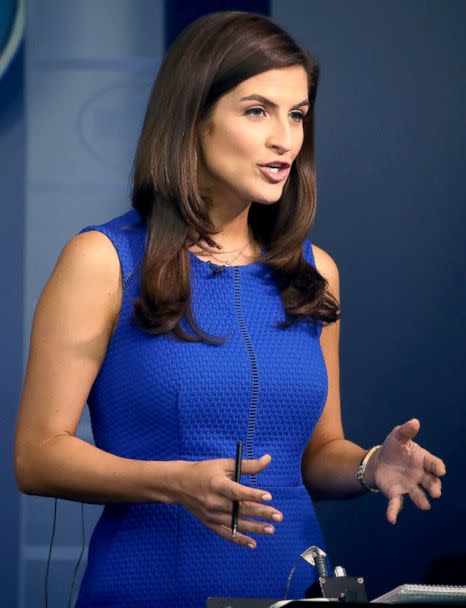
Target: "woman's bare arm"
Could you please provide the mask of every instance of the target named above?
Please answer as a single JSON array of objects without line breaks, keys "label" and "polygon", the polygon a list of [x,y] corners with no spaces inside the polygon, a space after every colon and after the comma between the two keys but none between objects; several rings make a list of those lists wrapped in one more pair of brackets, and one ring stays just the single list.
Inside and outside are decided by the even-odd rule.
[{"label": "woman's bare arm", "polygon": [[[366,492],[357,478],[357,468],[360,460],[368,451],[344,438],[340,412],[339,369],[339,321],[324,328],[321,335],[321,345],[328,373],[329,391],[324,411],[304,452],[301,465],[303,480],[312,498],[348,498],[357,496]],[[388,500],[386,515],[388,523],[395,524],[405,496],[409,496],[412,502],[422,511],[432,508],[427,497],[440,498],[442,483],[440,477],[446,474],[445,462],[412,440],[419,431],[420,421],[414,417],[393,428],[384,439],[380,440],[381,447],[369,461],[365,474],[365,480],[370,487],[378,489]],[[320,248],[314,248],[316,263],[320,273],[327,278],[330,290],[339,302],[339,280],[337,266],[330,256]]]},{"label": "woman's bare arm", "polygon": [[[340,320],[323,328],[320,341],[328,375],[328,394],[324,409],[303,455],[301,468],[304,483],[314,498],[347,498],[360,495],[366,492],[357,478],[357,468],[360,460],[368,451],[345,438],[341,420],[339,354]],[[316,267],[328,282],[330,291],[340,303],[339,275],[337,265],[328,253],[313,244]],[[367,483],[374,486],[373,473],[370,459],[365,476]]]},{"label": "woman's bare arm", "polygon": [[41,295],[34,315],[28,362],[17,420],[14,450],[15,454],[15,470],[18,487],[23,493],[58,497],[98,504],[110,502],[175,502],[177,494],[177,480],[187,464],[181,461],[158,462],[127,459],[106,452],[75,436],[90,389],[102,364],[121,304],[122,288],[120,265],[116,251],[108,238],[96,230],[73,237],[64,248]]}]

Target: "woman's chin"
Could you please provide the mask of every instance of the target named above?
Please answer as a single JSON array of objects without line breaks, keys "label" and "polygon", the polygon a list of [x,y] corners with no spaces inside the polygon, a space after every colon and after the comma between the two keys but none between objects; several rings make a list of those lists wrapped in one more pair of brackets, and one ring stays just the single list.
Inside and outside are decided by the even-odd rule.
[{"label": "woman's chin", "polygon": [[272,196],[257,195],[251,199],[256,203],[266,205],[271,205],[277,203],[280,199],[282,194],[282,190],[281,189],[279,194],[276,193]]}]

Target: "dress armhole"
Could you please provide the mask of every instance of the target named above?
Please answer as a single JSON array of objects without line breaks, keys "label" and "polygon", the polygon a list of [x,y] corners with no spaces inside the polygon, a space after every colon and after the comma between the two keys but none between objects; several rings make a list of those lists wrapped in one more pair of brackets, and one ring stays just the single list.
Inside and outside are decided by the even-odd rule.
[{"label": "dress armhole", "polygon": [[310,237],[309,237],[307,238],[306,238],[304,250],[306,260],[315,268],[316,268],[315,263],[315,261],[312,249],[312,243]]},{"label": "dress armhole", "polygon": [[122,277],[123,289],[125,289],[125,286],[127,274],[127,267],[123,260],[119,249],[116,245],[109,232],[100,226],[96,226],[90,225],[80,230],[78,234],[81,234],[86,232],[95,231],[99,232],[105,235],[111,243],[117,253],[120,265],[120,270]]},{"label": "dress armhole", "polygon": [[[144,246],[141,247],[141,235],[125,229],[125,225],[117,229],[111,229],[107,224],[99,225],[90,225],[80,230],[78,234],[94,230],[102,233],[109,239],[116,251],[119,259],[123,282],[123,290],[126,290],[134,277],[142,261],[144,252]],[[127,215],[134,213],[130,212]],[[144,245],[144,238],[142,242]]]},{"label": "dress armhole", "polygon": [[[310,237],[305,239],[304,248],[304,255],[307,262],[309,263],[317,270],[315,263],[315,260],[312,249],[312,243]],[[315,319],[317,330],[317,337],[320,339],[323,327],[323,321],[319,319]]]}]

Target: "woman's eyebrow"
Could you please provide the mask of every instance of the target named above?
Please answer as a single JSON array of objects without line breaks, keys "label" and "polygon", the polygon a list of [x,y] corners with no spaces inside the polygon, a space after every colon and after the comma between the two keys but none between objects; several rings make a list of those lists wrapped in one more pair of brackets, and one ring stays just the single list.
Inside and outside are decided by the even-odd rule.
[{"label": "woman's eyebrow", "polygon": [[[253,94],[242,98],[241,97],[240,101],[249,100],[254,100],[262,102],[263,104],[274,108],[278,108],[278,105],[272,101],[261,95],[257,94]],[[290,109],[294,109],[305,105],[309,106],[310,104],[308,99],[306,99],[301,102],[295,105]]]}]

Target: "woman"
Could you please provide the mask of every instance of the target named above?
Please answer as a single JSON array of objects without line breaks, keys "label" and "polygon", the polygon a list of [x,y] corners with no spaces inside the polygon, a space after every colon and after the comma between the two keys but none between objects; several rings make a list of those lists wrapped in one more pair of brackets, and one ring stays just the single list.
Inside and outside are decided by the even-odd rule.
[{"label": "woman", "polygon": [[[15,448],[18,485],[22,492],[106,505],[90,540],[88,560],[77,603],[78,608],[94,606],[173,606],[203,608],[208,596],[282,597],[291,567],[300,553],[311,545],[325,546],[311,498],[347,498],[375,489],[388,497],[387,520],[395,524],[405,494],[421,509],[430,508],[428,497],[440,497],[444,463],[412,441],[420,426],[416,418],[392,429],[381,446],[367,450],[344,438],[340,413],[338,344],[340,322],[338,269],[332,257],[308,239],[316,211],[313,122],[318,76],[317,62],[274,22],[264,16],[241,12],[220,12],[203,17],[186,28],[171,47],[161,67],[152,92],[134,162],[132,210],[104,224],[88,227],[67,243],[40,298],[34,318],[29,360],[18,420]],[[87,400],[96,447],[74,436]],[[302,598],[313,577],[307,568],[295,572],[288,596]],[[235,443],[244,441],[241,485],[233,481]],[[239,500],[238,533],[233,537],[230,527],[233,500]]]}]

